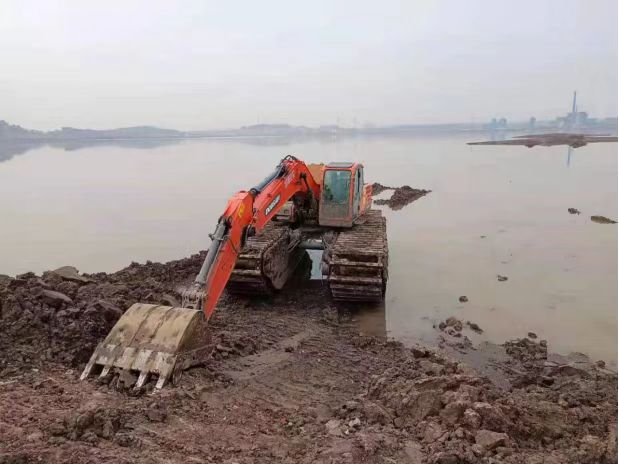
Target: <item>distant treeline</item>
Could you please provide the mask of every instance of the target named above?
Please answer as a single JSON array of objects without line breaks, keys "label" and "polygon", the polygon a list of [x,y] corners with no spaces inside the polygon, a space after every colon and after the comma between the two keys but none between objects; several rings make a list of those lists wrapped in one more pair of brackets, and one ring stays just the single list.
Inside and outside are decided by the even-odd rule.
[{"label": "distant treeline", "polygon": [[[156,139],[178,139],[212,137],[310,136],[380,135],[396,135],[410,133],[423,134],[465,132],[485,132],[489,131],[512,132],[531,131],[530,122],[511,123],[498,129],[482,123],[462,123],[427,125],[423,124],[411,125],[349,127],[343,127],[336,125],[325,125],[317,127],[298,126],[285,124],[257,124],[233,129],[198,131],[181,131],[150,126],[139,126],[106,130],[84,129],[65,127],[58,130],[48,131],[31,130],[0,120],[0,141],[21,141],[88,140],[133,140]],[[605,131],[615,134],[617,130],[617,118],[598,119],[587,131]],[[536,131],[557,131],[556,121],[539,121],[536,125]]]}]

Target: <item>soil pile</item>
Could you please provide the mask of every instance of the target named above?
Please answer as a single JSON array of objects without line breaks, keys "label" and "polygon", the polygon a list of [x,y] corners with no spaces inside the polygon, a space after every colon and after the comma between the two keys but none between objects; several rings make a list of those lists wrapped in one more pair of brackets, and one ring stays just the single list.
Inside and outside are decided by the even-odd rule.
[{"label": "soil pile", "polygon": [[44,273],[40,278],[32,273],[23,274],[14,279],[0,279],[0,331],[3,335],[0,339],[0,350],[3,355],[0,359],[0,371],[10,363],[23,363],[53,360],[73,366],[87,361],[98,342],[104,338],[115,323],[128,307],[137,302],[165,304],[175,306],[180,304],[173,291],[178,283],[188,281],[197,274],[204,255],[194,256],[165,264],[148,262],[142,265],[135,263],[118,272],[111,274],[80,275],[75,268],[67,267]]},{"label": "soil pile", "polygon": [[391,187],[385,186],[379,183],[374,183],[372,186],[372,196],[377,195],[387,190],[392,190],[394,191],[392,195],[389,199],[382,199],[374,200],[375,205],[386,205],[394,210],[399,210],[403,208],[407,205],[431,192],[430,190],[416,189],[409,187],[411,186],[406,185],[399,187]]},{"label": "soil pile", "polygon": [[372,196],[377,195],[381,193],[386,190],[394,190],[395,188],[393,187],[385,186],[377,182],[376,182],[372,184]]},{"label": "soil pile", "polygon": [[[417,462],[446,463],[476,463],[480,462],[523,463],[593,463],[616,462],[616,415],[617,399],[615,378],[599,371],[548,369],[543,375],[545,385],[531,385],[506,391],[499,389],[486,379],[480,377],[462,365],[450,361],[439,355],[416,352],[416,356],[403,357],[371,380],[366,397],[379,403],[398,430],[404,430],[415,443],[408,445],[427,460]],[[526,358],[539,359],[546,349],[530,341],[515,344],[528,347]]]},{"label": "soil pile", "polygon": [[615,224],[618,222],[603,216],[595,215],[590,217],[591,221],[601,224]]}]

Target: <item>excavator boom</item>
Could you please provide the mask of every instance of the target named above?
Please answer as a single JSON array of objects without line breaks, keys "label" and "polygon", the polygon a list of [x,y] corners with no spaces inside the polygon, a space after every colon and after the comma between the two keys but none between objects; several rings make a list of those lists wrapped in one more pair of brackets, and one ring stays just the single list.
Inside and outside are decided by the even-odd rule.
[{"label": "excavator boom", "polygon": [[301,194],[306,198],[302,200],[309,203],[316,202],[320,194],[320,188],[305,163],[289,155],[281,161],[274,172],[262,182],[248,191],[240,191],[231,198],[219,220],[212,238],[212,242],[202,267],[195,281],[195,287],[184,297],[188,300],[197,299],[197,307],[201,307],[207,319],[212,315],[218,300],[226,285],[234,268],[238,256],[246,238],[260,232],[266,225],[294,195]]}]

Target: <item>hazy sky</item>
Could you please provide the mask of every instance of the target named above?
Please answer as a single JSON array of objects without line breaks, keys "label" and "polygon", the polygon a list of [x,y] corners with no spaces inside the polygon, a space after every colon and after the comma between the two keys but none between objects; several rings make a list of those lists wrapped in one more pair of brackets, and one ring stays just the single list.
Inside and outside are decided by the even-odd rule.
[{"label": "hazy sky", "polygon": [[289,1],[188,1],[110,1],[0,0],[0,119],[41,130],[66,126],[101,128],[146,124],[182,129],[223,128],[256,123],[329,124],[339,120],[342,125],[454,122],[482,121],[503,116],[509,119],[553,118],[570,110],[573,89],[579,90],[579,107],[594,116],[614,116],[617,112],[617,0],[517,0]]}]

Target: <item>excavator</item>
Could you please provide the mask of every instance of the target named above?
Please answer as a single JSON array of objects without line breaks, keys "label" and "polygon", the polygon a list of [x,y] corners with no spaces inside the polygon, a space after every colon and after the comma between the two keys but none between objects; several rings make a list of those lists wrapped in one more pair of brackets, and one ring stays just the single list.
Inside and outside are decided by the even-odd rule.
[{"label": "excavator", "polygon": [[84,379],[97,370],[102,378],[120,370],[139,373],[134,388],[140,388],[153,376],[158,376],[154,389],[161,389],[168,380],[177,381],[184,369],[204,362],[213,350],[208,331],[208,323],[224,290],[232,294],[251,296],[267,296],[282,289],[309,250],[322,250],[321,273],[333,299],[340,302],[380,301],[384,298],[388,276],[388,253],[386,223],[381,211],[372,209],[372,186],[364,183],[364,166],[354,162],[334,162],[327,164],[307,164],[293,156],[286,156],[262,182],[247,191],[239,191],[230,198],[210,237],[212,241],[197,277],[190,286],[178,290],[183,300],[180,307],[135,303],[122,315],[106,337],[95,349],[80,378]]}]

